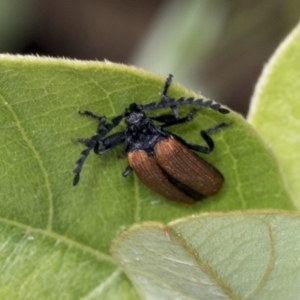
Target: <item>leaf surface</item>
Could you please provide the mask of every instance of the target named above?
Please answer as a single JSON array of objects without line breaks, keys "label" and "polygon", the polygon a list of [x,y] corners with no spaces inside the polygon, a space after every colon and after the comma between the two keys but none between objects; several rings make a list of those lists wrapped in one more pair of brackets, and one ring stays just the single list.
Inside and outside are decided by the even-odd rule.
[{"label": "leaf surface", "polygon": [[[166,200],[141,184],[133,173],[125,179],[121,174],[127,165],[126,160],[118,157],[125,151],[121,146],[102,157],[91,154],[84,165],[78,186],[72,187],[73,170],[82,150],[82,145],[72,143],[72,139],[80,137],[90,137],[95,134],[97,122],[78,114],[78,110],[90,110],[109,119],[119,114],[132,102],[145,103],[158,100],[165,79],[134,68],[110,63],[86,62],[44,58],[0,55],[0,164],[1,168],[0,183],[0,197],[1,209],[0,216],[1,246],[0,299],[49,299],[50,295],[54,299],[95,299],[101,297],[105,299],[135,299],[136,293],[111,256],[109,249],[111,242],[121,230],[139,221],[156,221],[165,222],[197,212],[226,211],[239,209],[262,208],[293,209],[294,205],[287,192],[276,161],[263,141],[240,116],[233,112],[225,115],[204,107],[195,117],[194,121],[169,129],[190,142],[205,145],[199,134],[199,130],[209,128],[221,122],[232,122],[231,126],[213,134],[215,149],[210,155],[200,155],[221,171],[226,180],[220,194],[191,206]],[[175,97],[196,95],[175,83],[170,87],[170,95]],[[181,115],[189,112],[188,108],[182,108]],[[124,123],[115,131],[124,129]]]},{"label": "leaf surface", "polygon": [[165,226],[159,223],[144,223],[133,226],[118,237],[112,246],[112,252],[124,271],[131,280],[142,299],[238,299],[297,299],[300,292],[300,268],[298,263],[300,256],[299,230],[300,222],[299,215],[281,213],[256,211],[247,213],[205,214],[180,219]]},{"label": "leaf surface", "polygon": [[269,144],[277,157],[282,169],[286,183],[291,194],[293,195],[295,204],[299,210],[300,204],[300,187],[299,183],[300,177],[300,151],[300,139],[299,135],[300,129],[300,35],[300,25],[298,25],[280,45],[266,66],[257,84],[253,98],[250,112],[248,118],[250,122]]}]

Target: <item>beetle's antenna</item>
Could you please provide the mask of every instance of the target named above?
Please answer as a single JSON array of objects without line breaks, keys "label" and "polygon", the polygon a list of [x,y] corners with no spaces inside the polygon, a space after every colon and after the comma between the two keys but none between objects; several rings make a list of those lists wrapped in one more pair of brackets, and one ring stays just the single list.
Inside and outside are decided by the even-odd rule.
[{"label": "beetle's antenna", "polygon": [[206,107],[210,108],[219,112],[219,113],[226,114],[230,112],[228,109],[221,107],[221,105],[217,103],[215,103],[211,100],[205,100],[201,98],[197,99],[192,98],[194,97],[186,98],[182,97],[176,100],[168,97],[163,100],[157,103],[153,102],[150,103],[145,105],[141,105],[142,110],[155,110],[157,109],[170,107],[171,108],[181,106],[194,105],[200,107]]},{"label": "beetle's antenna", "polygon": [[228,109],[221,107],[221,104],[215,103],[211,100],[205,100],[201,98],[197,99],[192,97],[186,98],[182,97],[176,100],[168,96],[167,93],[172,81],[173,76],[174,75],[170,74],[166,79],[161,95],[161,99],[158,103],[154,102],[149,103],[145,105],[135,105],[140,110],[154,110],[162,108],[167,108],[167,107],[171,108],[176,119],[180,119],[179,118],[178,106],[190,105],[194,105],[200,107],[207,107],[217,111],[220,113],[225,114],[229,113]]},{"label": "beetle's antenna", "polygon": [[[86,159],[90,152],[93,148],[94,147],[89,147],[82,151],[81,154],[82,156],[76,162],[77,166],[76,167],[73,171],[74,174],[75,172],[75,175],[73,179],[73,186],[76,186],[78,183],[80,179],[80,173],[82,169],[82,167]],[[79,139],[75,141],[73,142],[82,142]]]},{"label": "beetle's antenna", "polygon": [[99,120],[99,126],[98,124],[97,134],[92,137],[88,139],[84,138],[79,138],[73,141],[76,142],[83,143],[88,148],[84,149],[81,153],[81,156],[76,162],[77,165],[73,171],[75,174],[73,181],[73,186],[77,185],[80,179],[80,173],[82,169],[82,167],[91,150],[102,143],[101,139],[108,133],[109,129],[111,130],[109,125],[113,125],[111,124],[106,124],[106,118],[104,117],[98,116],[88,111],[83,111],[85,112],[78,112],[81,114],[87,115],[95,119]]}]

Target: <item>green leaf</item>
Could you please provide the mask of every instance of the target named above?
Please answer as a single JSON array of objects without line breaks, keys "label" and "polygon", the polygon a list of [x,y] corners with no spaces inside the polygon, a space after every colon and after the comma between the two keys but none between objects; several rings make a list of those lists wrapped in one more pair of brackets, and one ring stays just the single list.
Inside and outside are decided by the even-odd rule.
[{"label": "green leaf", "polygon": [[300,268],[299,264],[300,254],[300,238],[299,234],[300,216],[287,213],[270,213],[258,211],[257,212],[199,215],[178,220],[165,226],[159,223],[145,223],[136,225],[121,234],[113,244],[112,252],[124,271],[131,280],[142,299],[287,299],[298,299],[300,292]]},{"label": "green leaf", "polygon": [[248,118],[251,123],[266,140],[271,146],[279,161],[284,174],[285,181],[297,207],[300,208],[300,187],[299,183],[300,175],[299,171],[300,169],[300,141],[299,137],[300,127],[300,49],[300,25],[298,25],[286,39],[282,43],[278,48],[266,66],[262,74],[256,87],[252,102],[250,113]]},{"label": "green leaf", "polygon": [[[143,103],[159,100],[159,93],[163,87],[164,79],[135,68],[111,63],[85,62],[44,58],[0,55],[0,161],[1,165],[0,188],[1,211],[0,216],[1,244],[0,258],[2,267],[0,275],[0,299],[49,299],[49,293],[52,298],[77,299],[111,298],[134,299],[135,291],[112,258],[109,252],[110,242],[121,230],[136,222],[151,220],[167,222],[176,218],[203,211],[224,211],[240,209],[261,208],[294,209],[286,189],[276,161],[262,140],[241,117],[233,112],[225,116],[211,109],[203,108],[192,122],[169,129],[190,142],[204,144],[199,135],[200,129],[206,129],[222,122],[233,122],[230,126],[212,135],[215,142],[215,150],[209,155],[200,155],[223,173],[225,180],[224,186],[218,195],[207,199],[192,206],[165,200],[141,184],[133,174],[124,179],[121,174],[127,165],[126,160],[118,158],[124,151],[121,146],[102,157],[91,154],[84,165],[78,187],[72,187],[73,170],[82,150],[82,145],[72,143],[72,139],[79,137],[89,137],[95,134],[97,123],[93,120],[79,115],[78,110],[90,110],[110,118],[119,114],[132,102]],[[175,97],[196,95],[173,83],[169,94]],[[181,114],[188,112],[187,108],[182,108]]]}]

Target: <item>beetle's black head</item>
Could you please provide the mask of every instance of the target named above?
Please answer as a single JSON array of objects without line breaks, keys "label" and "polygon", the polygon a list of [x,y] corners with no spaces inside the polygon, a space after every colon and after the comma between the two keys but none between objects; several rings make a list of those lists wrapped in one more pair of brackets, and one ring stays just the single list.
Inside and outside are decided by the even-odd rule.
[{"label": "beetle's black head", "polygon": [[127,118],[126,117],[126,122],[129,128],[133,131],[140,131],[148,125],[149,121],[149,120],[143,112],[131,112]]}]

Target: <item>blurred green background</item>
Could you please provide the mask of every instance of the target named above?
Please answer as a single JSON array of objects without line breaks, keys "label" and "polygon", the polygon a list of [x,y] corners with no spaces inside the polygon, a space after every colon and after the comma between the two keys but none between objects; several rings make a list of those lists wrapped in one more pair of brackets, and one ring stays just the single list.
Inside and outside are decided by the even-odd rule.
[{"label": "blurred green background", "polygon": [[106,60],[134,65],[165,76],[170,73],[174,74],[176,80],[188,88],[228,105],[233,109],[246,115],[255,83],[265,64],[280,42],[300,20],[300,0],[292,0],[153,0],[146,1],[132,0],[21,0],[0,0],[0,53],[33,54],[82,59],[97,60]]}]

